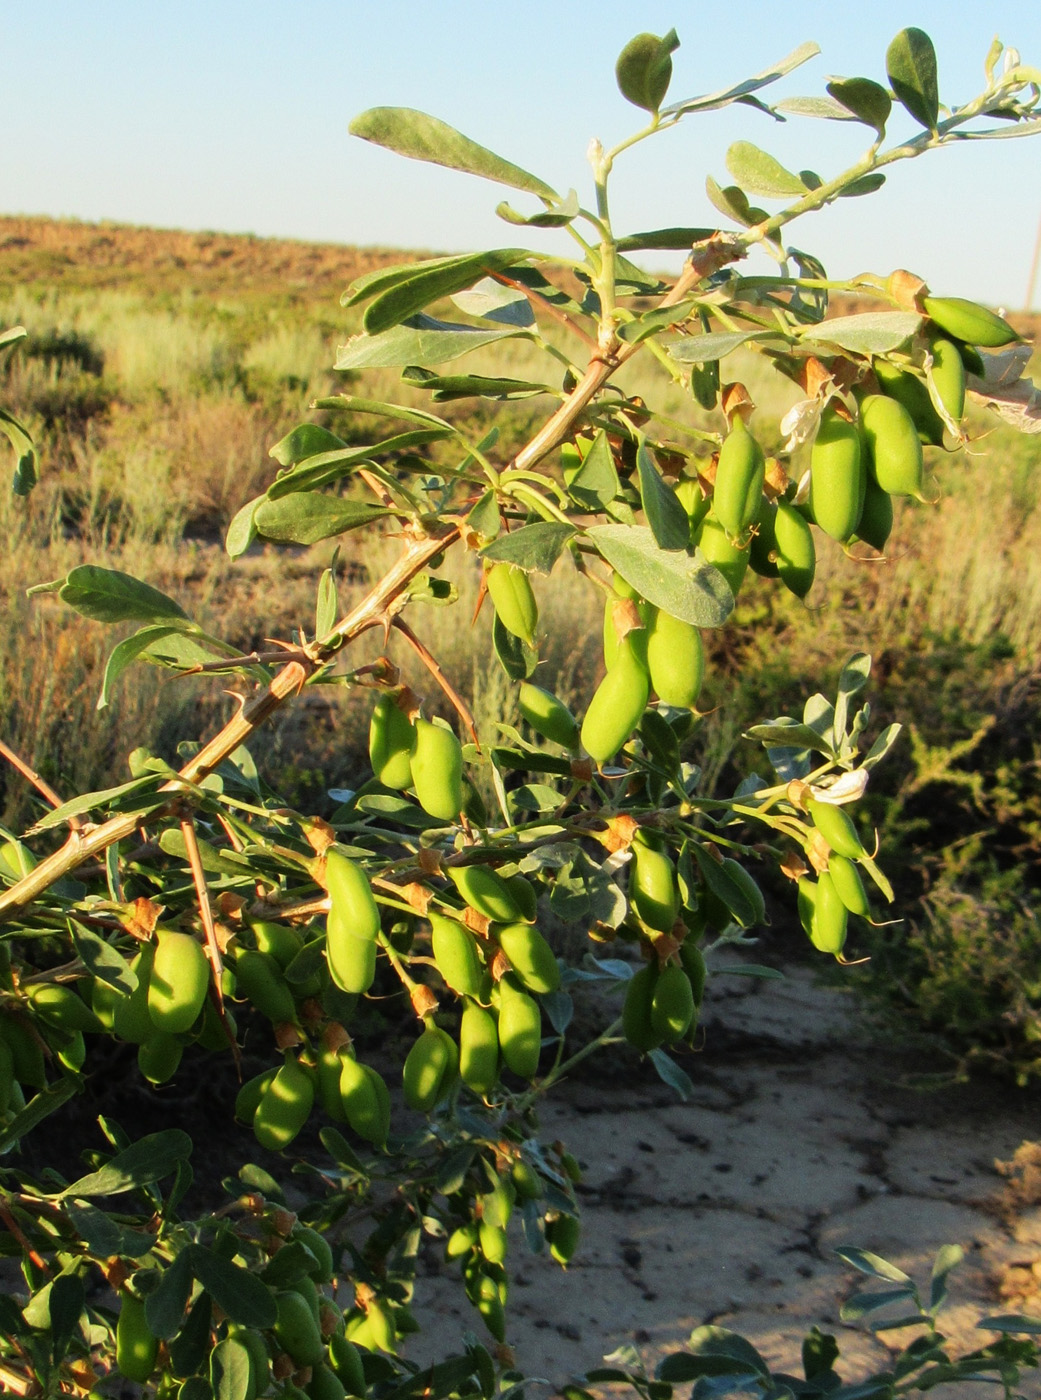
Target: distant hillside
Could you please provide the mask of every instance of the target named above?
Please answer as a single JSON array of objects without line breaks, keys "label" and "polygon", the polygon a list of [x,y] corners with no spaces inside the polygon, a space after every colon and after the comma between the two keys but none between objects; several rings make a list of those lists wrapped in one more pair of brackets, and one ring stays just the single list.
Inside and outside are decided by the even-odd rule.
[{"label": "distant hillside", "polygon": [[251,235],[157,229],[105,222],[98,224],[44,217],[0,216],[0,284],[48,282],[91,287],[122,286],[138,283],[160,291],[188,285],[199,290],[212,286],[226,292],[245,291],[261,292],[296,289],[326,293],[342,290],[352,279],[374,268],[412,256],[399,250],[304,242]]}]

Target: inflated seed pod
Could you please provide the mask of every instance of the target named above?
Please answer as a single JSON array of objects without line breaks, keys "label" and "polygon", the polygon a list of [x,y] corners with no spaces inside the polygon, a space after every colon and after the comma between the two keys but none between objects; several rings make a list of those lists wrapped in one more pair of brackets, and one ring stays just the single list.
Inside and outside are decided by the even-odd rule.
[{"label": "inflated seed pod", "polygon": [[117,1037],[128,1042],[140,1044],[156,1030],[148,1012],[148,989],[155,952],[155,944],[145,942],[130,963],[130,969],[136,978],[137,985],[129,997],[117,991],[115,1000],[106,997],[112,1004],[113,1029]]},{"label": "inflated seed pod", "polygon": [[503,1059],[508,1068],[521,1078],[532,1079],[537,1072],[541,1047],[541,1014],[537,1001],[505,979],[500,984],[500,1001],[498,1033]]},{"label": "inflated seed pod", "polygon": [[777,561],[776,526],[777,506],[764,496],[755,523],[756,527],[749,546],[749,565],[755,573],[762,577],[775,578],[779,576]]},{"label": "inflated seed pod", "polygon": [[933,336],[928,343],[932,359],[931,374],[934,386],[944,408],[955,422],[959,422],[964,413],[966,386],[966,369],[958,345],[942,336]]},{"label": "inflated seed pod", "polygon": [[249,1357],[250,1377],[246,1400],[250,1400],[250,1392],[255,1396],[262,1396],[266,1394],[271,1382],[271,1364],[267,1347],[261,1335],[252,1329],[233,1324],[229,1328],[228,1335],[243,1345]]},{"label": "inflated seed pod", "polygon": [[430,1022],[409,1051],[403,1066],[403,1087],[406,1103],[416,1111],[429,1112],[450,1091],[458,1069],[458,1052],[450,1034]]},{"label": "inflated seed pod", "polygon": [[389,1125],[389,1092],[381,1076],[375,1071],[346,1054],[342,1058],[340,1085],[341,1099],[346,1120],[354,1132],[375,1146],[385,1146]]},{"label": "inflated seed pod", "polygon": [[327,1365],[321,1363],[313,1368],[311,1378],[305,1388],[309,1400],[345,1400],[346,1389],[336,1373]]},{"label": "inflated seed pod", "polygon": [[670,964],[661,969],[653,990],[650,1014],[652,1031],[666,1044],[673,1044],[684,1037],[694,1018],[696,1009],[691,983],[682,965]]},{"label": "inflated seed pod", "polygon": [[203,947],[194,937],[171,930],[156,929],[157,943],[148,984],[148,1013],[156,1029],[172,1035],[189,1030],[194,1024],[202,1009],[209,983],[210,967]]},{"label": "inflated seed pod", "polygon": [[838,893],[833,880],[828,872],[823,872],[818,876],[816,896],[811,927],[811,940],[816,948],[820,951],[837,955],[843,950],[847,929],[848,912]]},{"label": "inflated seed pod", "polygon": [[291,991],[276,961],[268,955],[252,949],[241,949],[235,959],[236,993],[275,1025],[293,1021],[296,1016],[295,1002]]},{"label": "inflated seed pod", "polygon": [[411,752],[414,736],[414,729],[408,717],[389,694],[381,694],[376,701],[370,721],[369,738],[369,755],[374,775],[378,781],[388,787],[403,790],[412,785]]},{"label": "inflated seed pod", "polygon": [[765,459],[762,449],[749,430],[742,417],[737,415],[719,453],[713,496],[713,511],[716,518],[731,538],[741,537],[758,516],[762,496],[765,471]]},{"label": "inflated seed pod", "polygon": [[632,861],[629,878],[629,894],[636,911],[645,924],[660,932],[671,932],[679,910],[680,898],[674,865],[668,854],[638,837],[632,844]]},{"label": "inflated seed pod", "polygon": [[473,933],[459,922],[431,911],[429,915],[432,930],[431,943],[434,961],[447,986],[458,995],[477,996],[484,976],[484,969]]},{"label": "inflated seed pod", "polygon": [[845,542],[856,530],[863,504],[866,474],[861,455],[861,440],[857,427],[830,406],[822,416],[811,451],[810,507],[817,524],[828,535],[840,542]]},{"label": "inflated seed pod", "polygon": [[832,850],[852,860],[864,858],[866,852],[851,818],[841,806],[810,798],[805,805],[815,826]]},{"label": "inflated seed pod", "polygon": [[496,1264],[502,1264],[506,1258],[508,1247],[508,1243],[506,1230],[483,1220],[479,1224],[478,1241],[481,1253],[487,1261]]},{"label": "inflated seed pod", "polygon": [[963,298],[940,298],[931,296],[923,299],[923,310],[939,328],[952,336],[971,345],[995,348],[1009,344],[1021,338],[1008,322],[987,308]]},{"label": "inflated seed pod", "polygon": [[524,918],[524,911],[506,880],[488,866],[477,864],[461,866],[447,866],[447,872],[453,883],[468,905],[486,918],[498,922],[507,922]]},{"label": "inflated seed pod", "polygon": [[252,1124],[257,1109],[264,1093],[277,1073],[277,1068],[273,1067],[264,1071],[242,1084],[236,1096],[234,1107],[234,1118],[243,1123]]},{"label": "inflated seed pod", "polygon": [[517,1160],[511,1170],[511,1179],[516,1192],[517,1200],[522,1203],[539,1199],[542,1194],[542,1183],[536,1171],[525,1160]]},{"label": "inflated seed pod", "polygon": [[778,575],[788,590],[800,598],[804,598],[811,588],[815,573],[815,547],[809,523],[795,508],[785,502],[778,502],[774,526]]},{"label": "inflated seed pod", "polygon": [[552,1258],[565,1269],[576,1252],[580,1237],[580,1223],[577,1217],[566,1215],[559,1215],[554,1220],[547,1222],[546,1235]]},{"label": "inflated seed pod", "polygon": [[985,368],[982,357],[976,348],[956,339],[955,342],[967,374],[972,374],[982,378],[985,374]]},{"label": "inflated seed pod", "polygon": [[691,528],[691,542],[709,509],[710,498],[705,495],[697,476],[685,476],[680,478],[674,489],[677,497],[686,512]]},{"label": "inflated seed pod", "polygon": [[944,424],[931,399],[927,385],[916,375],[880,358],[873,361],[873,368],[883,393],[901,403],[909,413],[923,443],[930,445],[942,445]]},{"label": "inflated seed pod", "polygon": [[450,1259],[461,1258],[471,1253],[478,1247],[479,1227],[476,1222],[471,1221],[466,1224],[456,1228],[449,1237],[446,1243],[446,1257]]},{"label": "inflated seed pod", "polygon": [[707,968],[703,954],[699,946],[688,936],[680,946],[680,959],[691,983],[692,993],[696,1007],[700,1008],[707,979]]},{"label": "inflated seed pod", "polygon": [[525,680],[520,686],[518,697],[518,707],[523,717],[538,734],[567,749],[576,749],[579,741],[579,725],[568,707],[553,694]]},{"label": "inflated seed pod", "polygon": [[476,1303],[477,1310],[491,1335],[501,1343],[505,1343],[505,1315],[497,1284],[494,1279],[486,1276],[480,1280]]},{"label": "inflated seed pod", "polygon": [[94,1012],[70,986],[54,983],[38,983],[29,985],[28,992],[30,1002],[34,1010],[47,1024],[66,1031],[98,1033],[103,1029],[102,1023]]},{"label": "inflated seed pod", "polygon": [[494,565],[485,573],[487,588],[499,619],[507,631],[520,638],[529,645],[533,645],[538,621],[538,610],[529,579],[525,571],[512,564],[501,562]]},{"label": "inflated seed pod", "polygon": [[514,972],[527,990],[541,994],[557,991],[560,983],[560,969],[552,949],[542,934],[532,925],[521,922],[513,922],[494,929],[494,933]]},{"label": "inflated seed pod", "polygon": [[317,1096],[323,1110],[335,1122],[346,1122],[341,1096],[340,1085],[343,1056],[339,1047],[323,1044],[318,1054],[316,1063],[317,1081]]},{"label": "inflated seed pod", "polygon": [[364,1400],[367,1390],[361,1357],[357,1347],[345,1335],[335,1332],[328,1342],[328,1354],[329,1362],[344,1387],[347,1394],[359,1400]]},{"label": "inflated seed pod", "polygon": [[313,1078],[294,1056],[287,1053],[283,1064],[262,1094],[253,1118],[253,1130],[260,1144],[269,1150],[278,1151],[289,1145],[305,1125],[312,1109],[315,1091]]},{"label": "inflated seed pod", "polygon": [[349,994],[360,995],[368,991],[375,977],[377,944],[374,939],[358,937],[351,933],[346,918],[334,907],[327,917],[326,953],[330,974],[333,982],[340,990]]},{"label": "inflated seed pod", "polygon": [[813,920],[816,908],[817,894],[817,882],[809,876],[803,876],[797,882],[797,908],[801,924],[807,935],[812,939],[813,935]]},{"label": "inflated seed pod", "polygon": [[309,1304],[300,1293],[292,1289],[286,1289],[276,1296],[277,1318],[272,1330],[280,1348],[287,1353],[298,1366],[316,1366],[324,1360],[325,1348],[318,1325]]},{"label": "inflated seed pod", "polygon": [[358,862],[350,858],[335,846],[330,846],[326,853],[325,874],[331,905],[347,930],[357,938],[374,940],[380,930],[380,916],[368,876]]},{"label": "inflated seed pod", "polygon": [[654,988],[658,977],[658,967],[656,962],[651,962],[639,969],[629,981],[623,1006],[623,1035],[631,1045],[642,1053],[647,1053],[661,1045],[663,1039],[654,1028],[651,1018]]},{"label": "inflated seed pod", "polygon": [[144,1078],[156,1085],[167,1082],[176,1072],[180,1064],[184,1047],[182,1041],[177,1037],[154,1031],[152,1036],[140,1045],[137,1056],[139,1069]]},{"label": "inflated seed pod", "polygon": [[158,1350],[158,1339],[151,1333],[146,1322],[144,1300],[127,1290],[120,1290],[120,1311],[117,1319],[115,1343],[115,1357],[117,1370],[128,1380],[141,1384],[145,1383],[154,1371]]},{"label": "inflated seed pod", "polygon": [[749,549],[742,549],[732,542],[723,526],[711,511],[703,522],[697,543],[707,563],[711,564],[722,574],[732,593],[736,596],[740,589],[748,568],[749,558]]},{"label": "inflated seed pod", "polygon": [[847,857],[833,851],[829,858],[828,869],[836,891],[849,912],[865,917],[870,917],[870,908],[862,880],[854,862]]},{"label": "inflated seed pod", "polygon": [[893,503],[890,495],[880,487],[869,474],[866,488],[864,505],[857,531],[858,537],[881,553],[884,549],[891,533],[894,521]]},{"label": "inflated seed pod", "polygon": [[647,628],[647,664],[651,686],[663,703],[680,708],[690,708],[696,704],[704,676],[704,651],[700,632],[696,627],[655,607]]},{"label": "inflated seed pod", "polygon": [[523,873],[518,872],[512,875],[503,877],[521,912],[519,917],[530,924],[536,920],[538,911],[538,898],[535,888]]},{"label": "inflated seed pod", "polygon": [[463,809],[465,798],[462,779],[463,771],[462,748],[455,734],[447,728],[421,718],[416,721],[411,763],[414,789],[420,805],[429,815],[446,822],[455,821]]},{"label": "inflated seed pod", "polygon": [[860,406],[862,437],[868,449],[867,469],[879,487],[891,495],[905,495],[922,499],[924,464],[921,444],[915,424],[902,404],[883,395],[869,395],[864,398]]},{"label": "inflated seed pod", "polygon": [[460,1021],[459,1038],[459,1073],[465,1084],[474,1092],[482,1096],[490,1094],[498,1083],[500,1050],[496,1017],[493,1012],[473,1001],[467,1001]]},{"label": "inflated seed pod", "polygon": [[584,748],[597,763],[609,762],[631,735],[646,708],[650,689],[649,676],[645,666],[638,658],[629,634],[620,642],[616,662],[602,680],[591,700],[582,724],[581,738]]},{"label": "inflated seed pod", "polygon": [[284,972],[303,947],[303,937],[298,930],[288,925],[269,921],[257,921],[251,925],[257,949],[273,959]]},{"label": "inflated seed pod", "polygon": [[304,1243],[315,1257],[317,1264],[308,1270],[309,1276],[318,1284],[328,1284],[332,1279],[334,1271],[334,1261],[332,1249],[322,1233],[314,1228],[298,1222],[292,1229],[291,1237]]},{"label": "inflated seed pod", "polygon": [[[615,625],[614,600],[609,597],[605,605],[603,629],[603,650],[605,669],[611,670],[618,658],[622,640]],[[640,600],[629,599],[636,602],[639,615],[643,625],[630,628],[624,639],[629,645],[637,661],[646,669],[647,625],[652,610],[651,606]],[[615,592],[620,581],[616,574],[615,583]]]}]

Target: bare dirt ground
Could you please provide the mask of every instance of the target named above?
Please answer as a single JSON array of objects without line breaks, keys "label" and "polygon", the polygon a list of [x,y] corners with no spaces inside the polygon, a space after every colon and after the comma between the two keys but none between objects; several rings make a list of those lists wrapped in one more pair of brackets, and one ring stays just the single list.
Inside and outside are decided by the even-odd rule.
[{"label": "bare dirt ground", "polygon": [[[919,1067],[859,1025],[852,1002],[841,990],[818,987],[798,968],[782,983],[727,977],[706,1011],[706,1050],[683,1061],[696,1086],[687,1103],[657,1083],[577,1082],[562,1087],[541,1115],[543,1137],[563,1139],[584,1162],[582,1244],[566,1274],[544,1256],[526,1256],[520,1235],[511,1236],[514,1272],[508,1314],[508,1337],[523,1371],[562,1384],[623,1343],[635,1344],[648,1368],[706,1321],[739,1331],[755,1343],[771,1363],[796,1371],[801,1339],[814,1323],[835,1334],[842,1350],[841,1375],[854,1380],[908,1343],[913,1330],[876,1336],[839,1320],[840,1303],[868,1282],[835,1256],[835,1247],[849,1244],[881,1254],[911,1274],[927,1290],[934,1253],[945,1243],[962,1244],[966,1258],[951,1279],[951,1303],[940,1324],[959,1352],[997,1340],[974,1325],[984,1315],[1020,1310],[1040,1316],[1041,1196],[1037,1163],[1029,1148],[1021,1150],[1012,1182],[994,1164],[1011,1160],[1025,1139],[1039,1135],[1036,1097],[987,1082],[921,1094],[901,1083]],[[442,1350],[468,1328],[481,1332],[453,1273],[432,1257],[416,1298],[427,1327],[424,1344]]]}]

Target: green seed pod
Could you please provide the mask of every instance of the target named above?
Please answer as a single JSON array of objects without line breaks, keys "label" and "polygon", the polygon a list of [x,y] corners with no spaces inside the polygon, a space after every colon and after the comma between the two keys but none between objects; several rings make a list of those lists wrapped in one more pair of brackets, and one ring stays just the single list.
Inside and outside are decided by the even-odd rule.
[{"label": "green seed pod", "polygon": [[909,414],[923,443],[930,445],[942,445],[944,425],[930,397],[927,385],[916,374],[900,369],[884,359],[879,358],[873,361],[873,368],[883,394],[901,403]]},{"label": "green seed pod", "polygon": [[150,1377],[155,1367],[158,1349],[158,1339],[153,1336],[146,1323],[144,1301],[125,1289],[120,1292],[120,1310],[116,1327],[115,1352],[116,1367],[126,1379],[143,1385]]},{"label": "green seed pod", "polygon": [[113,1028],[117,1037],[128,1042],[140,1044],[154,1033],[155,1027],[148,1013],[148,990],[155,953],[155,944],[148,943],[141,946],[140,950],[131,962],[130,968],[137,980],[137,986],[130,996],[119,995],[114,1005]]},{"label": "green seed pod", "polygon": [[454,1042],[448,1033],[431,1023],[427,1026],[409,1051],[403,1066],[403,1088],[407,1105],[416,1111],[429,1112],[451,1090],[458,1068],[458,1053]]},{"label": "green seed pod", "polygon": [[450,729],[420,718],[415,725],[415,737],[411,760],[414,789],[420,805],[429,815],[446,822],[455,821],[463,809],[465,797],[462,783],[463,765],[462,749],[458,739]]},{"label": "green seed pod", "polygon": [[345,1400],[346,1389],[340,1379],[330,1367],[324,1364],[319,1364],[313,1368],[311,1380],[306,1384],[305,1389],[310,1400]]},{"label": "green seed pod", "polygon": [[884,549],[892,530],[894,518],[892,500],[889,494],[880,488],[869,474],[866,489],[864,506],[858,526],[858,537],[881,553]]},{"label": "green seed pod", "polygon": [[819,951],[838,955],[844,946],[847,929],[848,912],[837,891],[830,874],[823,872],[818,877],[816,898],[811,929],[811,941]]},{"label": "green seed pod", "polygon": [[251,925],[257,949],[275,961],[283,972],[303,948],[303,938],[299,931],[287,925],[268,921],[258,921]]},{"label": "green seed pod", "polygon": [[482,1255],[489,1263],[502,1264],[506,1258],[508,1246],[507,1235],[505,1229],[482,1220],[479,1227],[479,1245]]},{"label": "green seed pod", "polygon": [[797,889],[797,905],[800,921],[804,930],[809,937],[813,938],[813,921],[816,907],[817,895],[817,884],[815,880],[807,876],[803,876],[798,880]]},{"label": "green seed pod", "polygon": [[566,1268],[576,1252],[580,1237],[580,1223],[577,1217],[566,1215],[561,1215],[546,1223],[546,1235],[550,1248],[551,1255],[557,1263]]},{"label": "green seed pod", "polygon": [[307,1303],[316,1324],[320,1327],[320,1296],[313,1279],[307,1275],[302,1275],[290,1284],[289,1288],[299,1293]]},{"label": "green seed pod", "polygon": [[828,409],[822,416],[811,453],[810,507],[817,524],[827,534],[840,542],[845,542],[854,533],[862,510],[866,475],[861,456],[861,438],[856,426],[842,417],[833,409]]},{"label": "green seed pod", "polygon": [[525,992],[514,987],[507,979],[500,983],[500,1009],[498,1025],[498,1034],[504,1062],[512,1072],[522,1078],[529,1080],[537,1073],[541,1048],[541,1013],[537,1002]]},{"label": "green seed pod", "polygon": [[291,1288],[279,1293],[276,1298],[277,1318],[272,1330],[281,1349],[287,1353],[298,1366],[316,1366],[324,1360],[325,1349],[316,1320],[309,1304],[300,1293]]},{"label": "green seed pod", "polygon": [[709,509],[711,499],[705,495],[697,476],[690,477],[686,476],[680,478],[675,487],[676,494],[688,517],[691,527],[691,540],[693,541],[695,532],[699,529]]},{"label": "green seed pod", "polygon": [[[616,573],[612,585],[614,593],[622,600],[635,603],[641,625],[631,626],[624,638],[629,644],[638,662],[646,669],[647,626],[654,607],[640,599],[633,589]],[[605,669],[611,670],[617,660],[622,642],[615,624],[615,604],[617,600],[609,597],[605,604],[603,630],[603,649]]]},{"label": "green seed pod", "polygon": [[472,932],[458,921],[430,912],[429,917],[432,929],[432,954],[437,968],[448,987],[458,995],[478,996],[484,972],[476,940]]},{"label": "green seed pod", "polygon": [[631,735],[646,708],[650,686],[648,673],[634,651],[629,635],[619,645],[617,661],[604,677],[590,701],[581,729],[582,745],[597,764],[610,761]]},{"label": "green seed pod", "polygon": [[697,542],[705,561],[715,567],[723,576],[735,598],[740,589],[748,567],[750,551],[738,547],[728,536],[726,531],[714,514],[710,513],[704,521]]},{"label": "green seed pod", "polygon": [[815,573],[815,548],[810,525],[797,509],[785,502],[778,502],[775,520],[775,534],[778,574],[785,586],[799,598],[804,598],[811,588]]},{"label": "green seed pod", "polygon": [[926,314],[944,331],[955,338],[971,345],[992,348],[1003,346],[1019,340],[1019,336],[1008,322],[987,308],[963,298],[947,298],[925,297],[922,304]]},{"label": "green seed pod", "polygon": [[271,1083],[277,1072],[277,1068],[269,1068],[244,1083],[237,1093],[234,1106],[234,1116],[237,1121],[248,1124],[252,1123],[263,1094]]},{"label": "green seed pod", "polygon": [[229,1327],[228,1336],[243,1346],[249,1356],[250,1378],[246,1400],[250,1400],[250,1392],[254,1396],[262,1396],[266,1394],[271,1382],[271,1367],[269,1354],[263,1338],[257,1331],[237,1325],[233,1325]]},{"label": "green seed pod", "polygon": [[271,1151],[281,1150],[294,1140],[307,1121],[314,1102],[314,1083],[312,1077],[294,1057],[287,1054],[284,1062],[261,1097],[253,1121],[254,1132],[261,1145]]},{"label": "green seed pod", "polygon": [[670,964],[661,970],[653,989],[650,1017],[652,1030],[666,1044],[672,1044],[680,1040],[687,1032],[695,1016],[695,1004],[691,982],[682,966]]},{"label": "green seed pod", "polygon": [[337,1376],[343,1385],[347,1394],[360,1400],[364,1400],[367,1390],[361,1357],[357,1347],[344,1335],[337,1333],[330,1338],[328,1344],[329,1361]]},{"label": "green seed pod", "polygon": [[472,1001],[467,1001],[462,1014],[459,1033],[459,1070],[461,1078],[472,1091],[484,1098],[494,1090],[499,1078],[499,1043],[496,1017],[493,1012]]},{"label": "green seed pod", "polygon": [[922,447],[915,424],[901,403],[881,395],[868,395],[860,405],[863,440],[868,450],[868,470],[880,488],[892,495],[907,495],[921,500],[924,468]]},{"label": "green seed pod", "polygon": [[518,696],[518,707],[522,715],[536,733],[569,750],[577,748],[579,740],[579,726],[571,711],[553,694],[525,680],[521,684]]},{"label": "green seed pod", "polygon": [[533,645],[538,621],[538,611],[531,585],[526,572],[515,565],[501,562],[493,565],[486,573],[487,588],[499,619],[507,631],[520,638],[529,645]]},{"label": "green seed pod", "polygon": [[189,1030],[198,1018],[205,1000],[210,976],[210,967],[203,946],[194,937],[170,930],[157,929],[157,944],[148,985],[148,1013],[156,1029],[172,1035]]},{"label": "green seed pod", "polygon": [[663,703],[680,708],[690,708],[696,703],[704,677],[704,651],[700,631],[692,625],[656,608],[647,628],[647,663],[651,686]]},{"label": "green seed pod", "polygon": [[102,1023],[91,1009],[71,987],[54,983],[36,983],[28,988],[29,1000],[35,1012],[49,1025],[72,1032],[82,1032],[99,1033],[103,1028]]},{"label": "green seed pod", "polygon": [[542,994],[556,991],[560,983],[560,969],[552,949],[542,934],[532,925],[516,922],[497,928],[495,933],[500,945],[517,977],[528,991]]},{"label": "green seed pod", "polygon": [[516,1199],[516,1191],[510,1178],[506,1176],[499,1176],[493,1189],[481,1197],[482,1218],[504,1229],[508,1227],[513,1211]]},{"label": "green seed pod", "polygon": [[308,1271],[310,1277],[319,1285],[331,1283],[334,1272],[334,1261],[332,1249],[323,1234],[312,1227],[298,1223],[291,1232],[292,1238],[300,1240],[311,1252],[317,1260],[316,1266]]},{"label": "green seed pod", "polygon": [[278,965],[273,958],[257,950],[243,949],[237,953],[234,966],[237,995],[251,1003],[253,1007],[275,1025],[294,1021],[297,1015],[293,995]]},{"label": "green seed pod", "polygon": [[375,939],[356,937],[350,931],[345,918],[337,908],[332,908],[327,918],[326,952],[330,974],[335,985],[345,993],[360,995],[368,991],[375,977],[377,946]]},{"label": "green seed pod", "polygon": [[46,1077],[43,1050],[37,1034],[26,1024],[12,1016],[0,1015],[0,1033],[11,1055],[14,1079],[23,1086],[41,1090],[46,1084]]},{"label": "green seed pod", "polygon": [[639,969],[629,981],[623,1007],[623,1033],[627,1041],[641,1053],[646,1053],[662,1044],[662,1038],[654,1028],[651,1018],[654,988],[658,978],[658,967],[656,962],[651,962]]},{"label": "green seed pod", "polygon": [[679,951],[682,964],[691,983],[695,1008],[701,1008],[708,972],[703,953],[689,935],[681,945]]},{"label": "green seed pod", "polygon": [[380,930],[380,917],[368,877],[358,862],[351,859],[335,846],[331,846],[326,853],[325,875],[331,904],[347,930],[356,938],[374,940]]},{"label": "green seed pod", "polygon": [[666,933],[671,932],[679,911],[680,899],[674,864],[666,853],[647,844],[638,837],[632,845],[632,861],[629,878],[629,896],[639,916],[650,928]]},{"label": "green seed pod", "polygon": [[534,887],[525,875],[520,872],[510,876],[503,877],[521,912],[520,918],[529,923],[535,922],[538,912],[538,898]]},{"label": "green seed pod", "polygon": [[731,539],[741,537],[758,516],[762,497],[765,471],[765,459],[762,449],[750,432],[742,417],[737,415],[719,453],[713,499],[713,513]]},{"label": "green seed pod", "polygon": [[490,920],[498,922],[509,922],[524,918],[524,911],[507,882],[487,865],[469,865],[465,866],[447,866],[447,873],[469,906]]},{"label": "green seed pod", "polygon": [[956,340],[955,343],[967,374],[972,374],[982,378],[985,374],[985,368],[982,357],[976,348]]},{"label": "green seed pod", "polygon": [[775,578],[779,576],[777,560],[776,525],[777,505],[763,496],[755,524],[756,528],[752,536],[749,547],[749,565],[755,573],[762,577]]},{"label": "green seed pod", "polygon": [[334,1122],[346,1122],[346,1117],[343,1107],[340,1088],[343,1055],[340,1048],[327,1045],[323,1045],[319,1052],[316,1063],[317,1077],[317,1096],[323,1110]]},{"label": "green seed pod", "polygon": [[815,826],[832,850],[850,859],[862,859],[866,853],[852,820],[843,808],[834,804],[812,799],[806,803],[807,810]]},{"label": "green seed pod", "polygon": [[140,1045],[137,1056],[139,1069],[144,1078],[156,1085],[167,1082],[177,1071],[183,1054],[184,1044],[176,1037],[160,1032],[153,1032],[152,1036]]},{"label": "green seed pod", "polygon": [[390,788],[402,790],[412,786],[411,751],[414,738],[414,727],[391,694],[380,694],[376,701],[370,721],[369,738],[369,754],[374,775],[377,781]]},{"label": "green seed pod", "polygon": [[389,1093],[384,1082],[377,1072],[360,1063],[348,1055],[343,1055],[340,1082],[341,1099],[346,1120],[354,1132],[374,1146],[381,1147],[385,1145],[389,1126]]},{"label": "green seed pod", "polygon": [[479,1226],[473,1222],[469,1222],[453,1231],[446,1242],[446,1256],[450,1259],[460,1258],[469,1254],[477,1248],[479,1236]]},{"label": "green seed pod", "polygon": [[829,858],[828,872],[832,879],[837,894],[849,912],[865,917],[870,917],[870,908],[862,880],[855,864],[848,857],[832,852]]},{"label": "green seed pod", "polygon": [[517,1199],[522,1203],[539,1199],[542,1194],[542,1183],[536,1171],[526,1161],[518,1160],[514,1164],[511,1170],[511,1180],[515,1188]]},{"label": "green seed pod", "polygon": [[929,344],[932,361],[931,374],[934,386],[943,406],[954,421],[959,423],[964,413],[966,382],[966,369],[958,345],[942,336],[931,337]]},{"label": "green seed pod", "polygon": [[500,1343],[505,1343],[505,1314],[497,1285],[494,1279],[486,1276],[481,1279],[476,1304],[477,1310],[489,1332]]},{"label": "green seed pod", "polygon": [[723,861],[721,867],[726,873],[741,889],[752,906],[753,914],[751,922],[736,920],[748,929],[767,923],[764,897],[754,877],[738,862],[727,856]]}]

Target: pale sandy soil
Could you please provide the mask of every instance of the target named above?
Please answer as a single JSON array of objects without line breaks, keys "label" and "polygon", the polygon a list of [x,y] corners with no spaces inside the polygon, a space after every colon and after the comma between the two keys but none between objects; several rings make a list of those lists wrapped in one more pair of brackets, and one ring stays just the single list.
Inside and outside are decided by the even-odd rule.
[{"label": "pale sandy soil", "polygon": [[[952,1278],[952,1300],[941,1327],[962,1352],[996,1339],[974,1328],[979,1317],[1012,1310],[1041,1314],[1031,1269],[1041,1250],[1041,1211],[1029,1198],[1015,1209],[994,1161],[1010,1159],[1024,1140],[1041,1135],[1036,1097],[987,1082],[922,1095],[900,1083],[916,1065],[858,1025],[852,1002],[839,990],[814,986],[808,974],[795,969],[783,983],[721,978],[707,1013],[706,1050],[683,1061],[696,1086],[688,1103],[658,1083],[619,1084],[617,1071],[561,1087],[542,1113],[542,1136],[565,1140],[585,1164],[582,1245],[566,1275],[547,1258],[528,1255],[518,1229],[511,1236],[512,1285],[507,1332],[521,1369],[559,1386],[622,1343],[635,1343],[648,1367],[685,1341],[693,1327],[709,1321],[747,1335],[771,1362],[796,1373],[802,1336],[815,1323],[835,1334],[843,1351],[839,1371],[847,1381],[864,1374],[915,1335],[905,1331],[878,1338],[839,1319],[840,1303],[867,1282],[834,1255],[836,1246],[852,1245],[881,1254],[912,1274],[927,1291],[933,1256],[944,1243],[960,1243],[967,1256]],[[443,1354],[466,1328],[482,1334],[455,1275],[431,1250],[415,1298],[426,1334],[410,1355]]]}]

